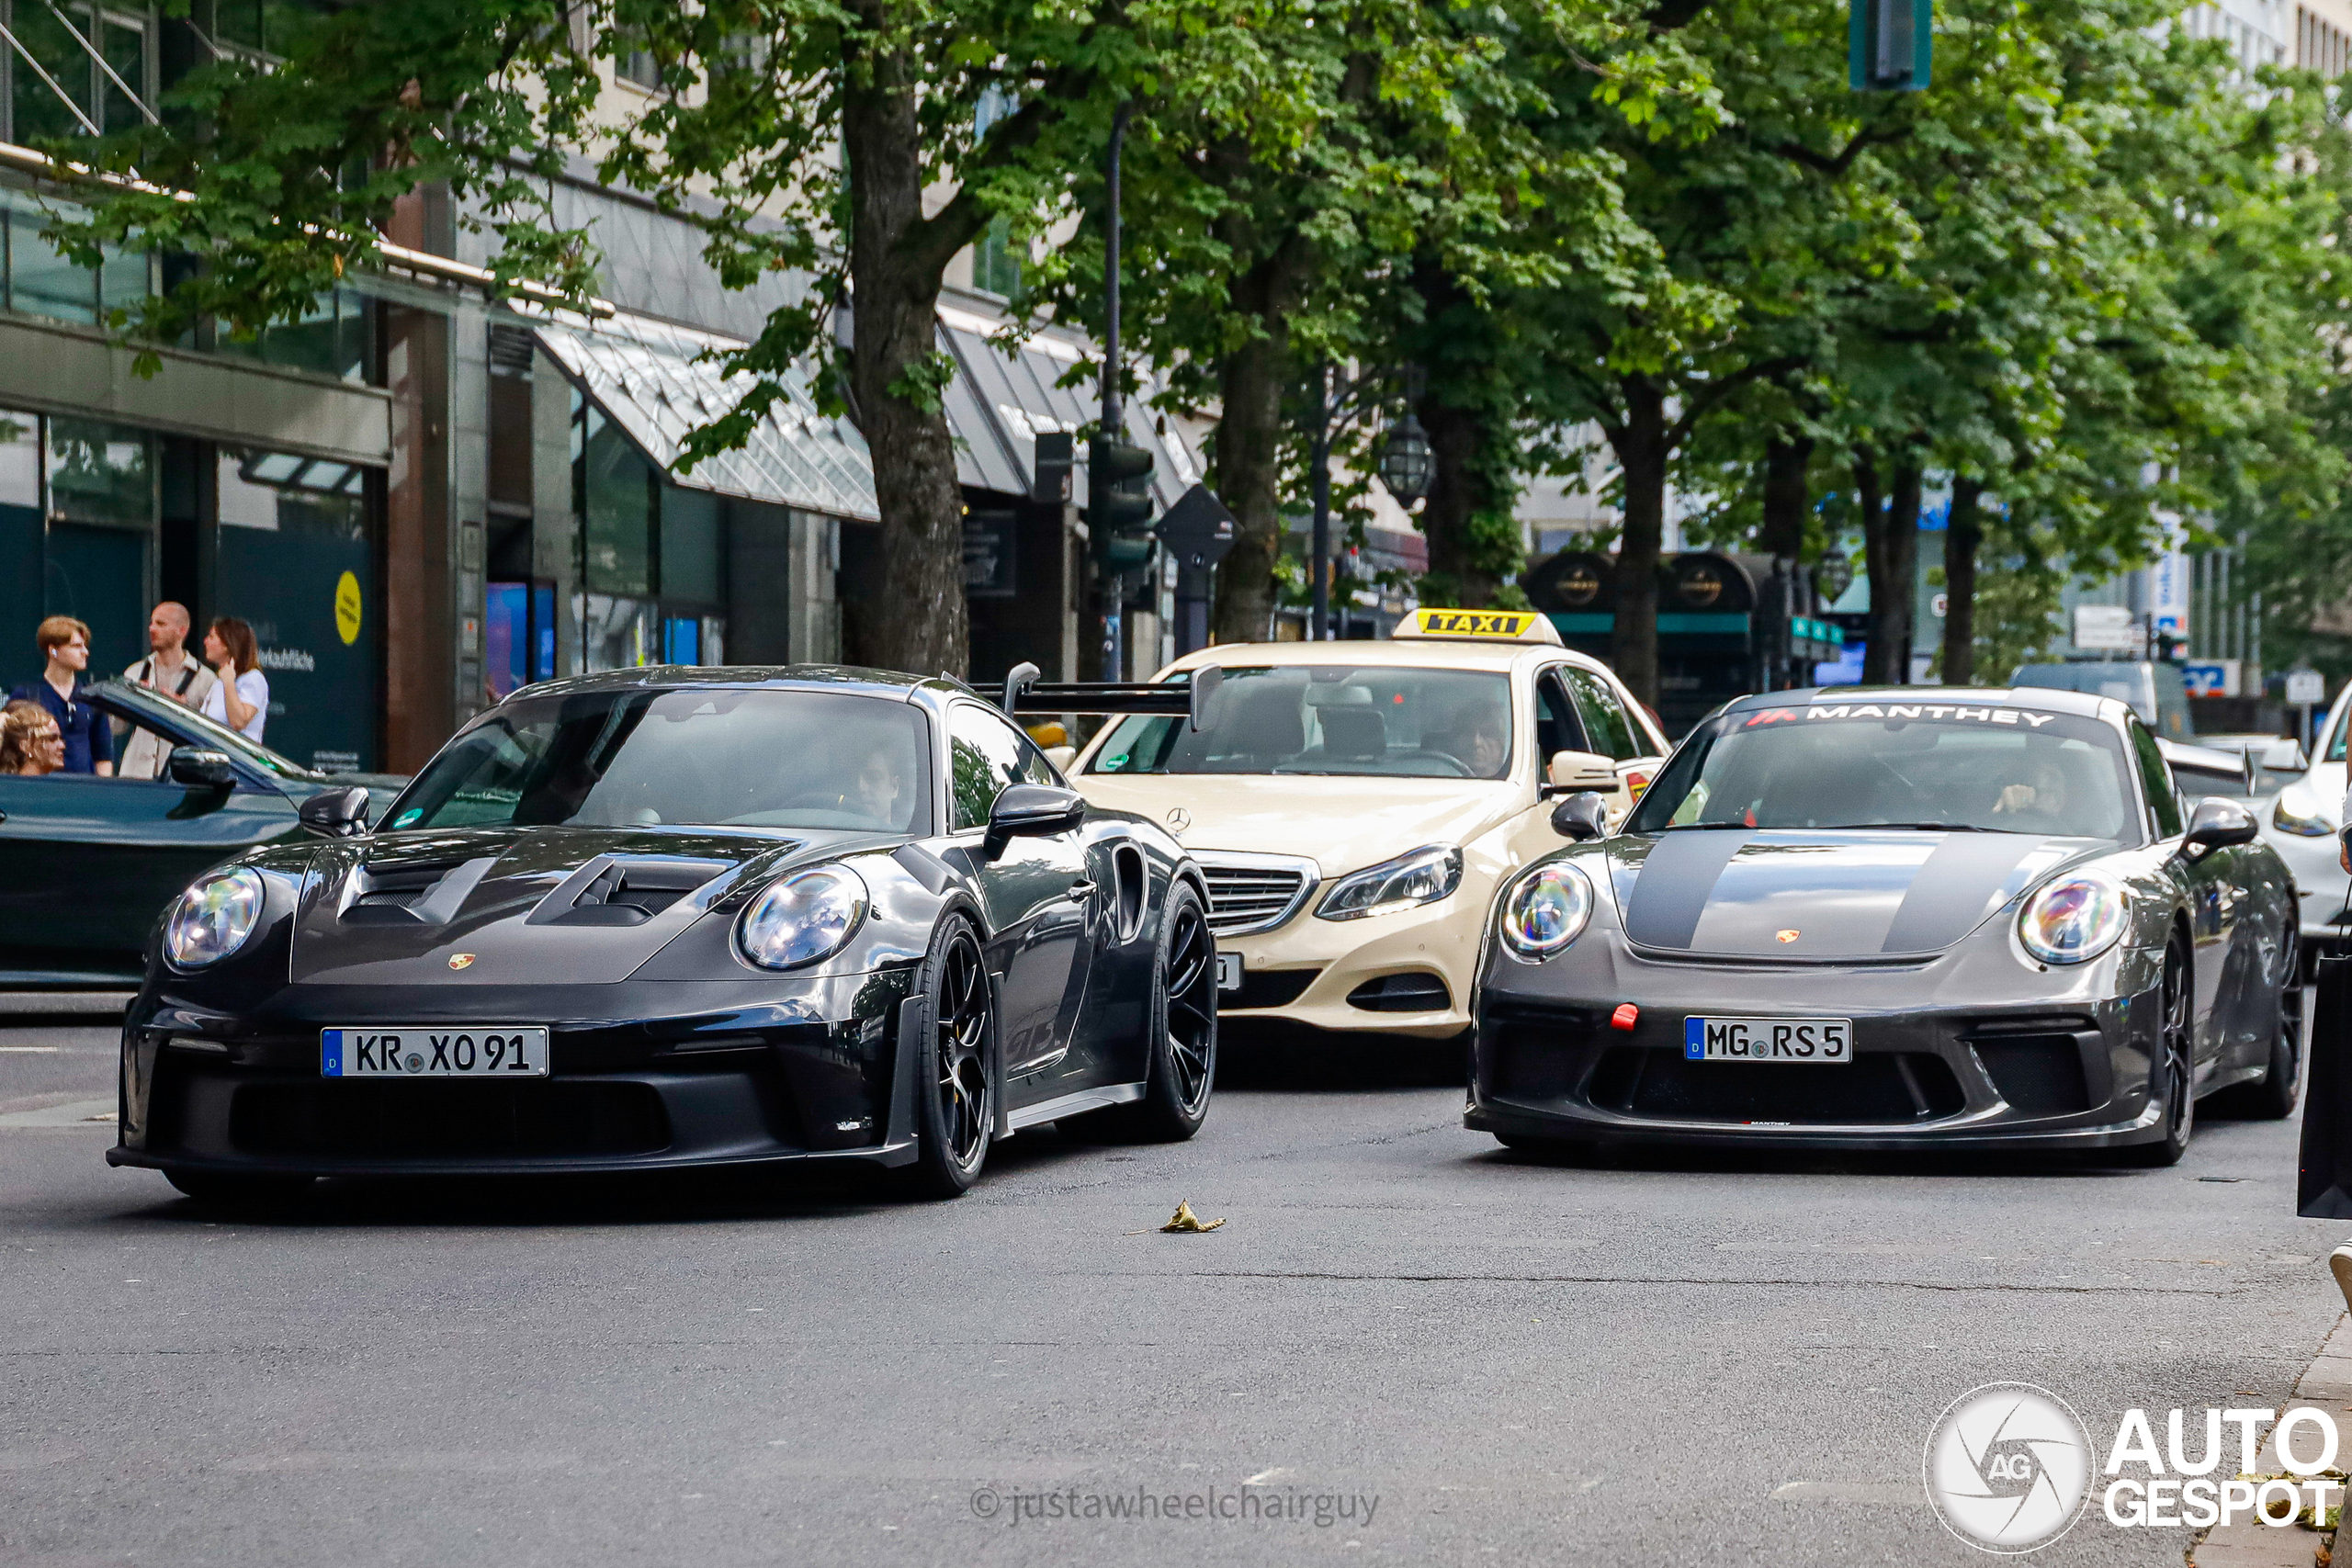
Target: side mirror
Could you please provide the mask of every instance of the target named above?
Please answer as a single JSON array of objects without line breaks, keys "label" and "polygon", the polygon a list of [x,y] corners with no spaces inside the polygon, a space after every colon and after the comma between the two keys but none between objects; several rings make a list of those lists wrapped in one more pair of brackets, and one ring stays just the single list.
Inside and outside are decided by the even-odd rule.
[{"label": "side mirror", "polygon": [[1607,800],[1601,795],[1589,791],[1580,791],[1563,799],[1554,807],[1550,820],[1554,830],[1565,838],[1577,841],[1584,841],[1602,837],[1606,830]]},{"label": "side mirror", "polygon": [[1083,824],[1086,800],[1074,790],[1050,784],[1023,784],[1009,785],[998,795],[992,808],[984,840],[984,855],[991,861],[1001,855],[1012,837],[1050,835],[1072,829]]},{"label": "side mirror", "polygon": [[1563,750],[1553,753],[1547,762],[1545,783],[1539,788],[1539,795],[1547,796],[1586,791],[1615,792],[1621,785],[1614,761],[1599,753],[1574,750]]},{"label": "side mirror", "polygon": [[2186,843],[2210,850],[2253,841],[2258,835],[2258,824],[2255,817],[2236,801],[2222,797],[2208,797],[2200,800],[2193,809],[2185,835]]},{"label": "side mirror", "polygon": [[1047,761],[1058,772],[1067,774],[1077,755],[1077,748],[1068,745],[1057,745],[1043,749],[1043,754]]},{"label": "side mirror", "polygon": [[172,782],[190,788],[226,791],[234,787],[236,772],[230,757],[220,751],[190,746],[179,746],[169,753],[166,767],[167,775]]},{"label": "side mirror", "polygon": [[366,830],[370,793],[366,787],[354,785],[330,789],[306,799],[298,809],[298,819],[303,826],[328,837],[356,836]]}]

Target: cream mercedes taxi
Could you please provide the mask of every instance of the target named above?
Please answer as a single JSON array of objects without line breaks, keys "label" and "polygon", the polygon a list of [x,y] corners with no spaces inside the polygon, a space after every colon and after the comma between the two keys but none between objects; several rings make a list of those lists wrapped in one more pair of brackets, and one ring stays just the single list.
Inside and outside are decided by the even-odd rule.
[{"label": "cream mercedes taxi", "polygon": [[1664,761],[1666,738],[1603,663],[1565,649],[1548,619],[1533,613],[1422,609],[1384,641],[1216,645],[1176,661],[1158,679],[1186,683],[1205,668],[1222,672],[1194,727],[1185,717],[1126,716],[1107,727],[1068,767],[1072,784],[1096,804],[1147,815],[1180,838],[1207,875],[1218,952],[1222,1017],[1279,1018],[1323,1029],[1443,1039],[1464,1030],[1483,922],[1500,881],[1563,841],[1549,822],[1555,797],[1585,789],[1603,793],[1621,815]]}]

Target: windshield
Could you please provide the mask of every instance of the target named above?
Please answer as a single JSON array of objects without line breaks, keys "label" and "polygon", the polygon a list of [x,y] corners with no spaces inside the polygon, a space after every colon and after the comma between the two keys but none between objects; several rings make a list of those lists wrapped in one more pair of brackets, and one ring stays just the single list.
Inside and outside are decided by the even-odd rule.
[{"label": "windshield", "polygon": [[2331,762],[2346,761],[2347,721],[2352,721],[2352,703],[2339,706],[2323,753],[2323,760]]},{"label": "windshield", "polygon": [[391,829],[484,825],[696,826],[922,831],[930,816],[923,715],[904,702],[842,694],[697,688],[660,692],[633,689],[583,692],[508,703],[452,741],[403,794],[388,823]]},{"label": "windshield", "polygon": [[1374,665],[1315,666],[1227,668],[1196,732],[1182,718],[1130,717],[1121,722],[1097,751],[1087,771],[1096,773],[1270,773],[1502,779],[1511,760],[1509,678],[1501,672]]},{"label": "windshield", "polygon": [[305,768],[238,731],[228,728],[198,711],[164,698],[154,696],[119,680],[110,679],[92,688],[89,694],[101,700],[100,705],[125,718],[167,720],[171,726],[189,736],[192,744],[229,753],[235,759],[245,761],[278,777],[307,783],[318,783],[329,775]]},{"label": "windshield", "polygon": [[2136,840],[2136,809],[2122,744],[2111,728],[2095,719],[2009,707],[1864,703],[1736,712],[1714,720],[1688,739],[1632,815],[1627,830],[1641,833],[1710,827],[1815,829],[1882,826],[1964,829]]}]

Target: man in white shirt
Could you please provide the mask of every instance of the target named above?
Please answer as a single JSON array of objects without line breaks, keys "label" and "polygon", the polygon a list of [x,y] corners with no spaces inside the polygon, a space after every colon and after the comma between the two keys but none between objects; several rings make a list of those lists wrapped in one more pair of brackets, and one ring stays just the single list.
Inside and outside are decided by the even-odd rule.
[{"label": "man in white shirt", "polygon": [[[188,611],[177,602],[160,602],[152,612],[147,629],[151,655],[124,670],[125,681],[145,687],[193,709],[199,706],[219,678],[185,648],[192,624]],[[155,779],[162,775],[168,750],[160,738],[143,728],[134,729],[123,752],[119,776],[136,779]]]}]

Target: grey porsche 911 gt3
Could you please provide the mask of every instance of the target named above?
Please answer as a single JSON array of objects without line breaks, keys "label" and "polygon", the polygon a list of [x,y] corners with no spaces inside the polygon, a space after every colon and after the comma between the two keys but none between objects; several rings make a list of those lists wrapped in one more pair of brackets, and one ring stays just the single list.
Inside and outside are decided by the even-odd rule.
[{"label": "grey porsche 911 gt3", "polygon": [[[198,877],[158,922],[121,1042],[119,1165],[157,1168],[188,1194],[227,1201],[283,1201],[319,1177],[612,1171],[846,1161],[897,1168],[918,1191],[950,1197],[976,1179],[992,1139],[1046,1121],[1143,1138],[1188,1137],[1206,1114],[1215,1066],[1215,953],[1201,873],[1158,824],[1087,805],[1021,730],[995,705],[956,682],[818,666],[770,670],[662,668],[573,678],[520,691],[458,732],[366,833],[364,789],[339,803],[345,835],[254,847]],[[1082,711],[1187,711],[1182,693],[1057,686],[1036,699]]]},{"label": "grey porsche 911 gt3", "polygon": [[1992,1146],[2109,1151],[2126,1160],[2172,1164],[2189,1141],[2198,1098],[2233,1086],[2256,1113],[2282,1118],[2294,1107],[2301,1034],[2295,894],[2289,874],[2236,800],[2185,798],[2166,751],[2123,702],[2052,690],[1834,689],[1741,698],[1697,727],[1614,836],[1603,837],[1597,797],[1571,796],[1555,809],[1555,826],[1577,842],[1527,868],[1499,893],[1482,962],[1468,1123],[1515,1147],[1627,1140],[1855,1148]]}]

